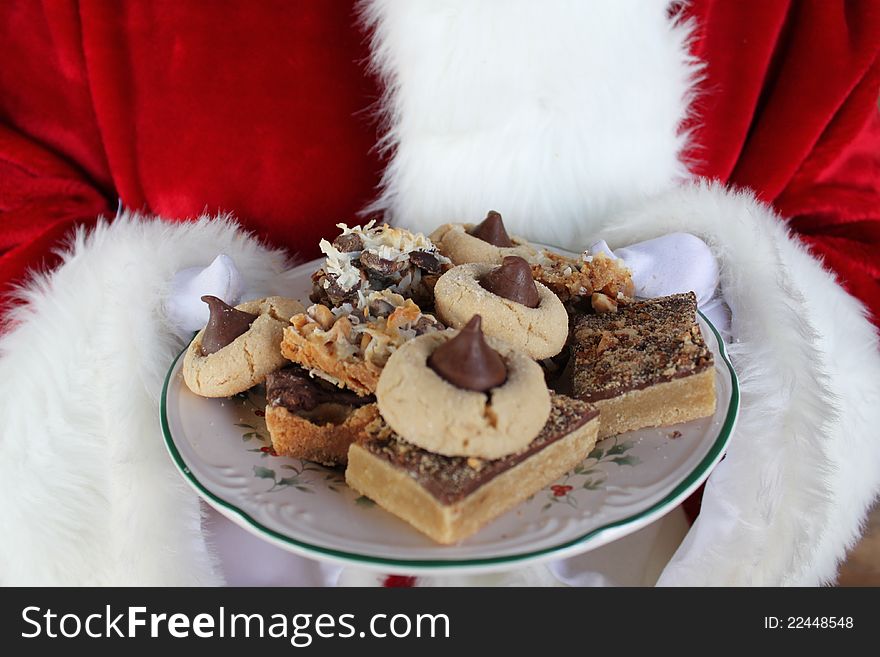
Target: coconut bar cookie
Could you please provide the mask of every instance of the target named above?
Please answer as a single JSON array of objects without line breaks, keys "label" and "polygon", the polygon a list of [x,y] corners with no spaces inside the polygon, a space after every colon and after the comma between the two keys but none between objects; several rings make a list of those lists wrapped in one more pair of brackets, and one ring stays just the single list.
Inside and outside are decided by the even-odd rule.
[{"label": "coconut bar cookie", "polygon": [[715,377],[712,354],[706,345],[696,320],[696,297],[692,292],[638,302],[620,307],[616,313],[580,315],[574,321],[572,344],[573,374],[572,388],[575,397],[593,403],[600,409],[602,420],[600,438],[639,428],[675,424],[714,414],[715,407]]},{"label": "coconut bar cookie", "polygon": [[408,340],[420,335],[446,328],[431,315],[423,313],[413,301],[387,290],[368,293],[358,292],[355,303],[346,303],[332,310],[323,304],[314,304],[304,312],[293,316],[289,327],[284,330],[281,352],[285,358],[304,367],[314,375],[342,387],[346,387],[363,396],[375,392],[381,372],[392,353]]},{"label": "coconut bar cookie", "polygon": [[441,254],[431,240],[422,234],[386,225],[378,226],[372,221],[363,226],[350,228],[343,224],[337,224],[343,231],[332,243],[322,239],[319,246],[326,257],[324,265],[312,275],[313,289],[310,300],[332,308],[347,303],[357,303],[358,295],[385,289],[411,299],[425,308],[431,305],[433,297],[433,287],[437,279],[450,265],[450,260]]},{"label": "coconut bar cookie", "polygon": [[592,405],[560,395],[553,395],[549,416],[539,434],[522,449],[512,454],[494,460],[443,456],[421,449],[398,436],[378,414],[366,427],[366,439],[350,446],[346,480],[348,485],[438,542],[448,544],[462,540],[551,483],[585,459],[595,444],[599,422],[597,409]]},{"label": "coconut bar cookie", "polygon": [[266,375],[266,394],[267,402],[265,419],[275,451],[279,454],[314,461],[328,466],[345,465],[349,446],[361,437],[366,424],[374,419],[373,397],[362,397],[350,391],[340,389],[322,380],[313,378],[304,370],[296,365]]}]

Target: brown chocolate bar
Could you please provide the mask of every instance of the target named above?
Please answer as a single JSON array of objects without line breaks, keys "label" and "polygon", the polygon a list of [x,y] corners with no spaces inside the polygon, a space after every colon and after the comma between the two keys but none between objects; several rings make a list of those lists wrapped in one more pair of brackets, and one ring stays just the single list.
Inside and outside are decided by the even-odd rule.
[{"label": "brown chocolate bar", "polygon": [[313,461],[330,466],[346,464],[349,445],[362,436],[364,426],[374,418],[374,400],[373,396],[362,397],[321,380],[310,377],[307,371],[294,365],[267,375],[266,385],[267,401],[265,419],[275,451],[279,454]]},{"label": "brown chocolate bar", "polygon": [[387,510],[405,520],[437,542],[447,544],[460,541],[563,475],[583,460],[595,444],[599,425],[598,412],[594,406],[562,395],[553,395],[551,411],[545,426],[536,438],[522,451],[494,460],[443,456],[421,449],[397,436],[376,412],[375,420],[366,426],[366,439],[350,446],[346,480],[349,486],[372,499]]},{"label": "brown chocolate bar", "polygon": [[572,388],[574,397],[597,404],[602,416],[600,438],[639,428],[674,424],[713,414],[715,409],[715,398],[713,357],[696,322],[696,297],[692,292],[638,302],[619,308],[617,312],[601,314],[584,314],[575,318],[572,342],[573,374]]}]

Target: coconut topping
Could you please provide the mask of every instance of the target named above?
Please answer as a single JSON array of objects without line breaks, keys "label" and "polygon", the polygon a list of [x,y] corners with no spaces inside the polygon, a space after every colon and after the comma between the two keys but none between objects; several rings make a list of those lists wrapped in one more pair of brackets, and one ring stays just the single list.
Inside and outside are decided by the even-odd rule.
[{"label": "coconut topping", "polygon": [[353,299],[357,292],[388,289],[401,295],[423,301],[430,298],[430,293],[437,276],[451,265],[451,261],[440,253],[431,240],[422,234],[387,225],[376,226],[373,220],[363,226],[349,227],[343,223],[337,225],[343,231],[332,243],[325,239],[320,241],[320,248],[326,257],[324,265],[312,277],[315,284],[312,300],[332,307]]}]

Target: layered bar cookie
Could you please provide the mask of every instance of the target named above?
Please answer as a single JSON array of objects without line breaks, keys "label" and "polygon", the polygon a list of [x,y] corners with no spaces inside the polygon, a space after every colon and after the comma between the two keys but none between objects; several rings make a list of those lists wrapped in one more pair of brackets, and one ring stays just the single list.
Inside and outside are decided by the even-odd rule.
[{"label": "layered bar cookie", "polygon": [[595,404],[601,412],[600,438],[640,428],[675,424],[714,414],[715,407],[715,377],[712,354],[706,345],[696,320],[696,296],[691,292],[637,302],[620,308],[614,313],[580,315],[574,319],[571,345],[573,364],[572,390],[575,397]]},{"label": "layered bar cookie", "polygon": [[450,544],[462,540],[554,481],[586,458],[596,442],[599,422],[597,409],[590,404],[561,395],[553,395],[549,416],[542,430],[525,448],[501,458],[489,460],[472,457],[444,456],[420,448],[398,436],[376,412],[374,419],[365,427],[366,439],[350,446],[346,480],[348,485],[407,522],[439,543]]},{"label": "layered bar cookie", "polygon": [[450,260],[441,254],[432,241],[422,234],[386,225],[376,226],[372,220],[364,226],[350,228],[344,224],[338,224],[343,232],[332,243],[322,239],[319,246],[326,257],[323,266],[312,275],[313,289],[310,300],[332,308],[346,303],[357,304],[358,294],[386,289],[411,299],[423,307],[429,307],[433,299],[433,287],[438,277],[451,266]]},{"label": "layered bar cookie", "polygon": [[413,337],[445,328],[432,315],[423,313],[414,302],[388,290],[357,294],[355,301],[332,309],[322,304],[313,304],[306,312],[295,315],[290,320],[291,326],[285,328],[280,350],[284,357],[308,370],[314,375],[342,387],[346,387],[363,396],[374,393],[383,367],[392,353],[402,344]]},{"label": "layered bar cookie", "polygon": [[310,377],[308,373],[297,365],[269,374],[266,379],[266,390],[267,402],[265,419],[275,451],[279,454],[313,461],[329,466],[344,465],[347,460],[349,446],[363,435],[364,426],[375,419],[374,397],[362,397],[350,391],[340,389],[326,382]]}]

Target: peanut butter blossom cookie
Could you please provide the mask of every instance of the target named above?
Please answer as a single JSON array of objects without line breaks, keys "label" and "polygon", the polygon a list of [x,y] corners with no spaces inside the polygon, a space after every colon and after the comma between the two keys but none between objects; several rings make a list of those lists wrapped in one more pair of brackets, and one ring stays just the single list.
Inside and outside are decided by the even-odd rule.
[{"label": "peanut butter blossom cookie", "polygon": [[455,456],[498,458],[523,448],[533,440],[546,421],[550,408],[550,396],[545,384],[541,368],[525,354],[498,340],[484,337],[480,327],[480,317],[476,316],[460,331],[450,330],[423,335],[404,344],[390,357],[381,375],[376,391],[377,404],[382,417],[404,439],[433,453]]},{"label": "peanut butter blossom cookie", "polygon": [[266,375],[282,367],[287,362],[280,350],[284,327],[289,326],[289,317],[303,311],[303,306],[296,300],[275,296],[243,303],[233,308],[216,297],[206,296],[201,298],[209,305],[210,317],[205,328],[197,334],[189,346],[184,358],[183,373],[185,382],[191,391],[205,397],[227,397],[244,391],[264,381]]},{"label": "peanut butter blossom cookie", "polygon": [[430,236],[431,240],[436,243],[442,253],[456,265],[477,262],[484,263],[500,264],[505,256],[516,255],[529,259],[536,257],[539,252],[523,238],[509,236],[504,225],[501,215],[495,211],[490,211],[480,224],[445,224],[436,229]]},{"label": "peanut butter blossom cookie", "polygon": [[435,305],[439,316],[446,325],[456,328],[463,326],[478,312],[482,318],[482,329],[487,336],[500,339],[522,350],[535,360],[553,357],[562,350],[568,337],[568,315],[563,304],[555,294],[542,284],[534,281],[529,263],[519,256],[506,256],[500,266],[484,263],[465,264],[452,268],[440,278],[435,288]]}]

